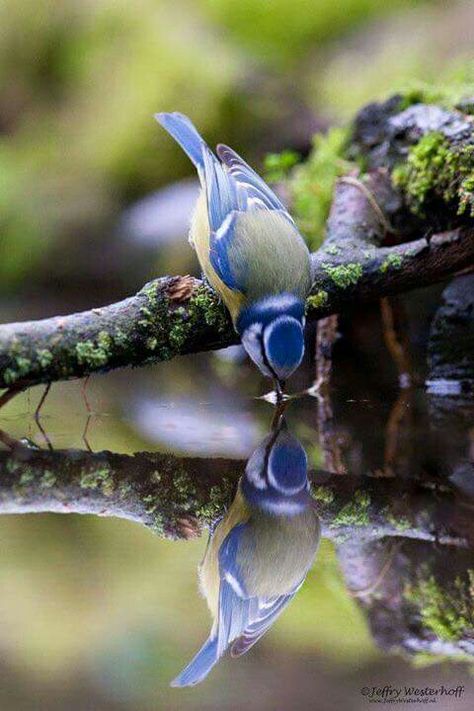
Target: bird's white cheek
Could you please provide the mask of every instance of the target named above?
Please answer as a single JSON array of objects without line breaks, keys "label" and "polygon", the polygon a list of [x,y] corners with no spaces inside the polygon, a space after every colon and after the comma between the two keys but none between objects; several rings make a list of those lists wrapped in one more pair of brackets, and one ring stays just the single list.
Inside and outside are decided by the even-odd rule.
[{"label": "bird's white cheek", "polygon": [[265,364],[263,358],[261,337],[262,329],[263,329],[262,324],[256,323],[258,324],[253,324],[242,334],[242,343],[249,356],[265,376],[271,377],[271,373]]}]

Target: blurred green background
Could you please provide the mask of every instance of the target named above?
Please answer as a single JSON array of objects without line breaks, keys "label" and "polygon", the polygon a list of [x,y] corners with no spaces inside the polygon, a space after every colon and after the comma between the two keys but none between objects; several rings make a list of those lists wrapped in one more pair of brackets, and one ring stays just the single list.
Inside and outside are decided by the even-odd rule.
[{"label": "blurred green background", "polygon": [[[473,71],[474,2],[415,0],[189,0],[24,0],[0,0],[0,318],[4,321],[37,317],[99,305],[134,292],[149,278],[160,273],[199,273],[185,238],[189,207],[183,194],[184,183],[163,203],[162,187],[194,175],[187,158],[151,118],[156,111],[177,110],[188,113],[210,143],[224,140],[260,169],[266,154],[288,148],[307,155],[315,132],[346,121],[364,102],[383,97],[407,85]],[[335,708],[364,708],[358,692],[365,678],[409,681],[417,676],[405,663],[386,661],[376,649],[355,601],[346,595],[330,544],[324,543],[316,565],[301,593],[265,640],[241,661],[225,661],[203,688],[179,693],[166,686],[207,634],[207,611],[197,595],[196,568],[206,542],[166,543],[128,522],[46,516],[1,518],[0,525],[0,708],[6,711],[74,709],[289,708]],[[126,452],[154,448],[196,452],[195,446],[170,434],[180,426],[180,403],[210,401],[207,411],[222,408],[231,419],[244,412],[238,443],[247,454],[266,427],[270,414],[249,408],[246,398],[263,391],[257,374],[243,366],[237,377],[231,363],[207,355],[148,370],[94,378],[89,386],[95,415],[90,434],[92,447]],[[80,383],[55,385],[42,422],[56,447],[80,447],[87,415],[80,396]],[[26,436],[45,444],[30,418],[41,392],[36,388],[1,411],[0,426],[16,436]],[[139,417],[151,392],[160,413],[152,436]],[[313,415],[306,413],[299,433],[317,463]],[[425,672],[422,680],[441,677],[443,672]]]}]

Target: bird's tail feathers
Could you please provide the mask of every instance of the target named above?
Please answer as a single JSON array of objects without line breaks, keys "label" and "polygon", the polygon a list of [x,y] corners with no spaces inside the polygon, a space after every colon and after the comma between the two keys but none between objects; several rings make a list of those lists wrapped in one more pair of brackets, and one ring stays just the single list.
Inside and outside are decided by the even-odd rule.
[{"label": "bird's tail feathers", "polygon": [[217,636],[215,637],[209,637],[206,642],[188,665],[171,683],[171,687],[183,687],[195,685],[203,680],[209,673],[218,660],[218,651]]},{"label": "bird's tail feathers", "polygon": [[159,113],[155,114],[155,118],[158,122],[176,141],[182,148],[200,172],[204,166],[203,147],[207,146],[191,121],[186,115],[177,112],[171,113]]}]

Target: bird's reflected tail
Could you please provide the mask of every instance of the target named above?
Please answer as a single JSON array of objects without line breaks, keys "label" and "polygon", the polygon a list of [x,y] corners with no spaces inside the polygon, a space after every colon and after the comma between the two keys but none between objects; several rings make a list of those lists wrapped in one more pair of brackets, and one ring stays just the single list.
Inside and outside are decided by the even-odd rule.
[{"label": "bird's reflected tail", "polygon": [[218,660],[217,646],[217,636],[209,638],[185,669],[171,682],[171,687],[183,687],[195,685],[204,679]]}]

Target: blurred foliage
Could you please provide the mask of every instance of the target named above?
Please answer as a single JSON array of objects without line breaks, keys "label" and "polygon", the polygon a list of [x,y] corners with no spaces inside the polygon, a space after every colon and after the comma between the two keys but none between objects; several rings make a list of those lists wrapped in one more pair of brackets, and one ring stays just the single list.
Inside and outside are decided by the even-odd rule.
[{"label": "blurred foliage", "polygon": [[[185,159],[159,132],[151,116],[158,109],[188,111],[206,133],[216,124],[218,104],[240,62],[217,36],[207,32],[193,8],[186,0],[176,3],[147,0],[129,5],[105,0],[83,4],[70,0],[59,5],[43,0],[37,3],[18,3],[8,0],[0,5],[0,110],[2,118],[0,141],[0,173],[2,177],[0,213],[1,243],[0,275],[3,286],[32,270],[36,259],[46,254],[47,242],[60,235],[69,240],[78,238],[76,232],[98,227],[116,211],[120,203],[183,171]],[[170,170],[178,155],[181,166]],[[208,62],[211,55],[218,61]]]},{"label": "blurred foliage", "polygon": [[282,65],[292,64],[312,50],[319,44],[339,36],[347,30],[365,21],[372,16],[385,13],[396,8],[417,4],[416,0],[393,0],[389,7],[375,0],[319,0],[315,2],[311,0],[272,0],[271,4],[261,0],[200,0],[200,4],[207,9],[211,16],[226,28],[235,42],[267,63]]},{"label": "blurred foliage", "polygon": [[412,80],[400,86],[399,90],[403,97],[402,108],[418,103],[428,103],[437,104],[449,109],[459,108],[465,113],[469,114],[474,113],[474,59],[469,59],[462,61],[457,60],[443,70],[442,76],[430,81]]},{"label": "blurred foliage", "polygon": [[295,151],[289,150],[285,150],[280,153],[271,153],[266,156],[264,162],[264,177],[269,182],[278,182],[286,179],[290,170],[301,160],[301,156]]},{"label": "blurred foliage", "polygon": [[325,225],[329,212],[334,185],[337,178],[351,170],[354,166],[344,156],[348,138],[348,131],[343,128],[332,128],[325,134],[316,134],[313,140],[313,149],[305,162],[295,168],[290,175],[288,185],[291,197],[292,211],[297,222],[311,249],[316,249],[324,240]]},{"label": "blurred foliage", "polygon": [[277,0],[269,4],[259,0],[140,0],[135,3],[118,3],[108,0],[80,4],[77,0],[25,2],[5,0],[0,5],[0,283],[4,294],[35,273],[56,274],[51,259],[74,265],[78,244],[93,255],[113,234],[112,227],[123,205],[157,186],[191,171],[184,155],[155,125],[151,116],[158,110],[179,110],[189,113],[206,136],[247,143],[276,127],[286,112],[282,91],[294,91],[303,103],[308,102],[308,77],[317,80],[323,67],[313,68],[309,57],[320,47],[368,18],[420,3],[416,0],[398,0],[386,6],[374,0],[322,0],[318,2]]},{"label": "blurred foliage", "polygon": [[[474,92],[473,54],[472,49],[474,41],[474,7],[472,3],[460,0],[449,3],[434,3],[420,7],[407,8],[386,19],[371,22],[344,44],[340,43],[327,53],[324,63],[319,62],[310,79],[309,96],[315,106],[324,106],[329,116],[339,121],[351,119],[354,113],[366,102],[381,99],[398,91],[412,94],[413,100],[420,91],[427,100],[448,104],[465,95],[472,96]],[[416,30],[416,41],[412,40]]]}]

